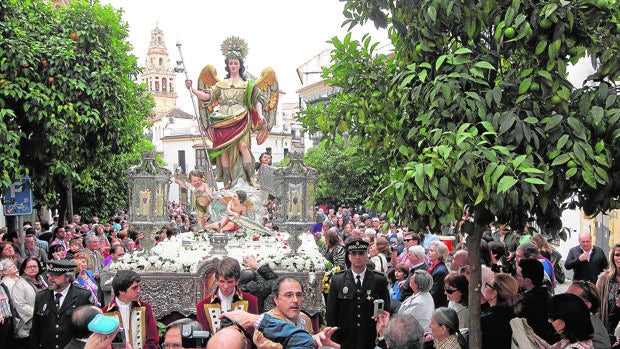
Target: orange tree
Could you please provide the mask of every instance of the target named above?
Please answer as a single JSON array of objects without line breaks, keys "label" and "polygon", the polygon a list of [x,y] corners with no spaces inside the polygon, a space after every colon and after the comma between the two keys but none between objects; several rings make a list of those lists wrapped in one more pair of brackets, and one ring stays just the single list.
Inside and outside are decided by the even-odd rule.
[{"label": "orange tree", "polygon": [[[618,5],[615,1],[551,0],[542,2],[529,0],[413,0],[351,0],[344,5],[345,25],[352,27],[368,21],[386,29],[394,48],[392,55],[380,54],[369,35],[358,40],[333,38],[332,65],[323,72],[329,83],[342,89],[328,104],[307,108],[301,120],[310,132],[321,132],[327,139],[345,131],[358,141],[382,178],[368,205],[416,225],[440,226],[459,220],[467,207],[475,222],[465,224],[472,267],[469,301],[470,307],[470,348],[480,348],[479,302],[480,278],[479,245],[483,228],[495,218],[518,228],[533,219],[547,232],[557,232],[561,227],[561,212],[568,207],[582,207],[586,214],[595,214],[618,207],[620,189],[619,134],[620,104],[616,83],[620,69],[620,41]],[[595,71],[585,79],[583,86],[573,86],[566,77],[569,66],[583,58],[593,61]]]},{"label": "orange tree", "polygon": [[76,199],[75,211],[93,214],[107,215],[126,205],[125,168],[140,158],[136,147],[144,141],[142,128],[152,105],[152,99],[144,97],[144,90],[133,81],[138,71],[136,57],[128,53],[131,48],[126,40],[127,34],[126,25],[121,23],[120,12],[107,5],[77,1],[67,8],[55,8],[51,3],[40,0],[25,1],[9,0],[0,2],[0,165],[0,188],[5,187],[19,176],[27,174],[32,178],[34,192],[39,202],[64,210],[68,184],[72,182]]}]

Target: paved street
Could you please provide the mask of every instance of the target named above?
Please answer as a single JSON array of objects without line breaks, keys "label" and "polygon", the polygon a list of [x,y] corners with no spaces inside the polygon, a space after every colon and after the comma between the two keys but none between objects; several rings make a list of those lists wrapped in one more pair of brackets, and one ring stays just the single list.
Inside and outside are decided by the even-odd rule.
[{"label": "paved street", "polygon": [[[568,287],[572,282],[573,273],[572,270],[566,270],[565,268],[565,273],[566,277],[565,282],[561,284],[560,283],[556,283],[556,287],[555,294],[565,293]],[[560,264],[564,265],[565,260],[562,260]]]}]

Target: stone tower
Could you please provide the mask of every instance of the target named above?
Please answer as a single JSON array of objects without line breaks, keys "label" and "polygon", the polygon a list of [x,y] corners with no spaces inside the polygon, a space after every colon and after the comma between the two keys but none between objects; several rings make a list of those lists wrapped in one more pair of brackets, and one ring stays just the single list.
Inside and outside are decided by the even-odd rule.
[{"label": "stone tower", "polygon": [[156,116],[168,111],[176,106],[176,100],[177,96],[175,86],[175,79],[176,75],[174,69],[171,65],[164,38],[163,32],[157,25],[151,32],[151,37],[149,46],[146,57],[144,70],[141,76],[141,82],[146,84],[147,90],[154,98],[156,105],[153,109]]}]

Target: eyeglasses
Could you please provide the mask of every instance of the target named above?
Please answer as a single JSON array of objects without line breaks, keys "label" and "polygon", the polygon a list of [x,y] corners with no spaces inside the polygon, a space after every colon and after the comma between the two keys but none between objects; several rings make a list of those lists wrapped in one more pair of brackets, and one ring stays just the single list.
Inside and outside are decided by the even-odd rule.
[{"label": "eyeglasses", "polygon": [[485,285],[485,287],[495,290],[497,290],[497,286],[494,284],[489,283],[491,282],[486,282]]},{"label": "eyeglasses", "polygon": [[445,288],[445,292],[449,294],[454,294],[452,293],[458,292],[458,289]]},{"label": "eyeglasses", "polygon": [[36,265],[31,265],[33,266],[27,266],[24,268],[29,269],[36,269],[40,268]]},{"label": "eyeglasses", "polygon": [[620,253],[614,253],[615,258],[616,257],[620,257]]},{"label": "eyeglasses", "polygon": [[287,292],[283,294],[281,294],[278,296],[283,297],[290,300],[294,298],[301,299],[303,298],[303,293],[301,292],[294,293],[292,292]]}]

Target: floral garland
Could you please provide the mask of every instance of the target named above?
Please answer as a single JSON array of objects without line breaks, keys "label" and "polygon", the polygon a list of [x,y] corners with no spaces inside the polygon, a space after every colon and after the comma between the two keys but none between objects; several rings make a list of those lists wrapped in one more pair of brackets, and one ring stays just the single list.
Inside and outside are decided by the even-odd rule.
[{"label": "floral garland", "polygon": [[[289,233],[278,233],[273,237],[263,236],[231,237],[227,247],[229,256],[241,261],[245,255],[254,254],[259,264],[268,264],[273,270],[293,272],[315,272],[324,270],[327,261],[321,254],[312,236],[307,234],[300,236],[302,243],[296,255],[292,254],[288,245]],[[211,247],[204,234],[184,233],[161,242],[152,248],[150,255],[137,252],[125,255],[110,265],[111,273],[120,270],[134,270],[138,272],[183,272],[196,273],[201,263],[215,257],[209,254]]]}]

